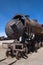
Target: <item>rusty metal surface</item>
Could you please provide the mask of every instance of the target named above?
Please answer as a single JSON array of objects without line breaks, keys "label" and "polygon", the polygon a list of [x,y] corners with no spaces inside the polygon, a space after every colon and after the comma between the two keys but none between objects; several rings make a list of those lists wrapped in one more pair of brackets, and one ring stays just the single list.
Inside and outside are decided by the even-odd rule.
[{"label": "rusty metal surface", "polygon": [[[42,32],[42,26],[37,22],[35,21],[37,20],[30,20],[28,17],[28,19],[24,16],[19,14],[15,16],[14,16],[11,21],[7,23],[5,30],[6,33],[9,38],[15,39],[19,39],[20,36],[22,36],[25,26],[27,26],[31,28],[30,31],[31,29],[33,33],[36,34],[41,34]],[[22,19],[21,20],[21,18],[22,18]],[[22,20],[23,20],[23,21],[22,22]]]}]

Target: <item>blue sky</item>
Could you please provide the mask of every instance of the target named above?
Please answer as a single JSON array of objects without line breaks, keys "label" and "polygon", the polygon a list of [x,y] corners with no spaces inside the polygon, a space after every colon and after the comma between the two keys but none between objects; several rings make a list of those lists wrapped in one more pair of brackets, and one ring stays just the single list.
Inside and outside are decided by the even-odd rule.
[{"label": "blue sky", "polygon": [[40,24],[43,24],[43,0],[0,0],[0,36],[5,35],[5,27],[7,22],[11,20],[11,18],[17,14],[22,13],[20,14],[26,15],[30,15],[30,18],[33,19],[37,19]]}]

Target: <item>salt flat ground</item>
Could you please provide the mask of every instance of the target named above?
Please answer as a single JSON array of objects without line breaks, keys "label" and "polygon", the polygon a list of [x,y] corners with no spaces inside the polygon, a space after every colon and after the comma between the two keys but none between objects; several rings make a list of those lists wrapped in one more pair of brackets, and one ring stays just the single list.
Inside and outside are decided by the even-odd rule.
[{"label": "salt flat ground", "polygon": [[[17,60],[14,56],[13,58],[9,57],[7,58],[5,54],[5,53],[7,49],[2,48],[1,44],[0,46],[0,65],[43,65],[43,48],[42,46],[39,50],[38,48],[37,54],[36,52],[28,54],[28,58],[26,59],[22,58],[19,60]],[[1,41],[0,44],[2,43]]]}]

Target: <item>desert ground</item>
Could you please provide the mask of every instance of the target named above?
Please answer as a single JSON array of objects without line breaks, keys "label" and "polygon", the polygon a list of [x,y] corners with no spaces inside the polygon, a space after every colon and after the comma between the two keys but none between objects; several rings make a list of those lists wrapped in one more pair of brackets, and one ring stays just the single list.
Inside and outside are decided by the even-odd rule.
[{"label": "desert ground", "polygon": [[[41,48],[37,50],[37,54],[36,52],[32,53],[32,52],[26,56],[28,56],[28,58],[27,59],[21,58],[19,59],[21,60],[17,60],[14,56],[13,58],[9,57],[7,58],[5,54],[7,49],[6,49],[2,47],[2,42],[4,42],[4,41],[0,41],[0,65],[43,65],[43,47],[41,47]],[[14,42],[10,40],[9,42]],[[6,42],[7,41],[5,41],[5,42]]]}]

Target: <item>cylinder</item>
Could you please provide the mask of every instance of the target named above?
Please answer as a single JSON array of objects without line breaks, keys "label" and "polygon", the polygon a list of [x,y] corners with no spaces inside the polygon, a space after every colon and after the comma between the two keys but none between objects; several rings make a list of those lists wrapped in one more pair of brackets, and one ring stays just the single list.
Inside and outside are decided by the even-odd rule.
[{"label": "cylinder", "polygon": [[25,21],[21,18],[23,16],[18,15],[16,16],[12,19],[12,20],[8,22],[5,29],[6,35],[10,38],[15,39],[19,39],[19,38],[22,34],[24,29],[24,25]]}]

